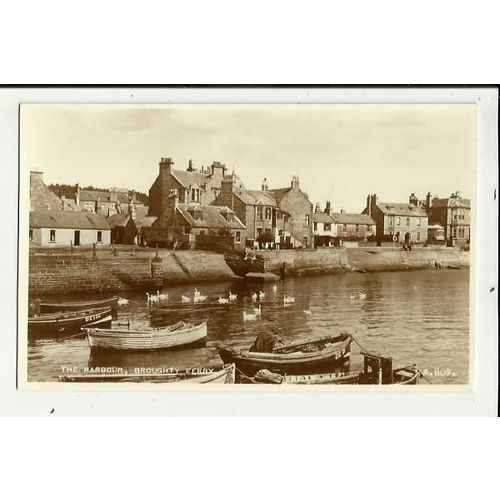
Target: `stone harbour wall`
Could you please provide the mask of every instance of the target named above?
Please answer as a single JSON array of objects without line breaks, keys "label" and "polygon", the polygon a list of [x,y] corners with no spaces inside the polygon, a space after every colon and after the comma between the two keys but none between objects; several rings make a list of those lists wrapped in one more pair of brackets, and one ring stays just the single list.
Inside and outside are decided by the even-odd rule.
[{"label": "stone harbour wall", "polygon": [[223,255],[209,252],[159,252],[158,259],[153,252],[149,254],[139,253],[133,257],[125,255],[93,258],[88,255],[30,255],[29,272],[29,291],[31,295],[70,294],[75,293],[116,291],[134,288],[152,288],[171,284],[209,280],[222,280],[234,278],[234,274],[226,263]]},{"label": "stone harbour wall", "polygon": [[31,255],[29,267],[29,290],[32,295],[66,294],[116,291],[136,288],[153,289],[171,284],[190,283],[207,280],[225,280],[244,275],[249,272],[296,276],[319,273],[400,271],[431,268],[458,268],[469,267],[469,252],[451,248],[418,248],[405,252],[388,248],[367,247],[363,248],[330,248],[252,252],[247,260],[233,255],[225,259],[223,255],[206,251],[175,251],[143,252],[113,255],[109,253],[93,257],[91,253],[83,254]]}]

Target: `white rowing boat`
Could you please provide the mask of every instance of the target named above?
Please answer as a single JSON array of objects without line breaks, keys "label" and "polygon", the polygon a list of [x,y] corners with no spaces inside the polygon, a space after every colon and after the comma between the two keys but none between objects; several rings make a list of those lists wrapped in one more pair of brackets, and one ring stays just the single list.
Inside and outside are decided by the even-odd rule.
[{"label": "white rowing boat", "polygon": [[203,322],[195,325],[195,324],[183,322],[179,322],[166,328],[151,328],[138,330],[86,328],[87,337],[91,349],[106,349],[136,351],[147,351],[173,348],[195,343],[207,337],[207,323]]}]

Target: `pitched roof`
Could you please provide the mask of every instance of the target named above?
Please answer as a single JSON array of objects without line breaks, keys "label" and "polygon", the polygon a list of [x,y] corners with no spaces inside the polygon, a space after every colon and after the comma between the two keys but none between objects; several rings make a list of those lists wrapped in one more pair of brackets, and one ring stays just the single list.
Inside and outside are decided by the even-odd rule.
[{"label": "pitched roof", "polygon": [[350,213],[341,212],[339,213],[333,213],[332,216],[335,220],[336,223],[345,224],[352,224],[375,225],[375,221],[368,214],[364,214]]},{"label": "pitched roof", "polygon": [[[244,225],[231,209],[227,207],[208,205],[178,204],[177,209],[188,223],[191,227],[223,229],[245,229]],[[189,212],[193,210],[200,211],[203,213],[203,219],[194,219]],[[226,220],[222,214],[223,212],[233,214],[234,220],[231,222]]]},{"label": "pitched roof", "polygon": [[466,208],[470,209],[470,199],[461,198],[453,197],[447,198],[436,198],[432,199],[431,203],[431,207],[435,207],[439,208],[443,207],[460,208]]},{"label": "pitched roof", "polygon": [[427,217],[427,213],[422,209],[412,204],[402,203],[378,202],[377,206],[384,214],[402,216],[410,216]]},{"label": "pitched roof", "polygon": [[151,227],[153,223],[157,220],[157,216],[143,216],[145,217],[135,219],[135,223],[137,228],[147,227]]},{"label": "pitched roof", "polygon": [[312,215],[312,221],[315,223],[329,223],[331,224],[335,222],[334,218],[325,212],[314,212]]},{"label": "pitched roof", "polygon": [[100,229],[109,230],[110,227],[107,221],[102,215],[91,213],[76,211],[46,211],[39,210],[30,212],[30,227],[35,228],[50,228],[83,229]]},{"label": "pitched roof", "polygon": [[130,216],[129,214],[114,214],[107,218],[107,220],[110,227],[111,228],[120,227],[124,227],[127,223]]},{"label": "pitched roof", "polygon": [[195,170],[191,171],[183,170],[172,170],[171,173],[174,178],[175,178],[185,187],[196,184],[196,185],[201,186],[209,181],[210,174],[200,172]]},{"label": "pitched roof", "polygon": [[286,187],[288,188],[281,188],[273,189],[269,190],[274,194],[274,196],[278,203],[280,203],[283,198],[290,192],[292,188],[290,187]]},{"label": "pitched roof", "polygon": [[242,189],[235,189],[234,194],[239,198],[247,205],[257,205],[267,206],[278,207],[277,201],[273,193],[269,191],[250,190]]},{"label": "pitched roof", "polygon": [[428,229],[443,229],[444,231],[444,227],[442,225],[435,223],[437,224],[428,225]]},{"label": "pitched roof", "polygon": [[[118,202],[122,204],[127,204],[130,200],[129,192],[125,189],[112,189],[104,191],[92,190],[80,189],[80,201],[87,202],[94,202],[98,201],[105,202]],[[142,205],[142,203],[135,201],[134,204]]]},{"label": "pitched roof", "polygon": [[42,172],[30,172],[30,202],[32,210],[47,210],[62,211],[62,200],[46,186],[43,181],[43,176]]}]

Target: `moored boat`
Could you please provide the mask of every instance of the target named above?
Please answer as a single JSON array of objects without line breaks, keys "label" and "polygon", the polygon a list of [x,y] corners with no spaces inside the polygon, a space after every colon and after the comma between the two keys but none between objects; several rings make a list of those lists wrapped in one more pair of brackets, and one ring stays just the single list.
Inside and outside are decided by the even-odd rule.
[{"label": "moored boat", "polygon": [[219,369],[210,368],[186,370],[180,372],[163,374],[123,373],[93,373],[69,374],[60,376],[59,380],[63,382],[81,382],[92,383],[115,382],[152,383],[172,383],[195,384],[235,384],[235,364],[228,364]]},{"label": "moored boat", "polygon": [[116,308],[119,297],[115,296],[110,298],[82,301],[47,301],[35,300],[33,303],[33,307],[38,308],[40,313],[51,313],[61,311],[76,311],[107,307]]},{"label": "moored boat", "polygon": [[99,308],[80,311],[61,312],[48,314],[42,314],[28,318],[28,331],[31,333],[48,333],[73,331],[77,331],[86,326],[97,326],[107,327],[111,325],[112,317],[112,311],[110,307]]},{"label": "moored boat", "polygon": [[387,384],[408,385],[413,385],[418,384],[420,377],[420,372],[415,365],[396,369],[392,369],[392,358],[390,358],[364,353],[364,367],[363,371],[338,372],[314,374],[286,375],[282,375],[265,370],[261,370],[252,377],[244,377],[241,382],[255,384],[279,384],[302,385],[338,385],[347,384],[356,385],[360,384],[383,385]]},{"label": "moored boat", "polygon": [[146,328],[138,330],[130,329],[111,329],[91,328],[85,329],[91,350],[105,350],[148,351],[173,348],[189,345],[204,340],[207,336],[207,323],[203,322],[196,324],[181,321],[175,324],[165,328]]},{"label": "moored boat", "polygon": [[272,348],[271,352],[257,352],[250,349],[232,349],[220,347],[218,352],[225,363],[235,363],[237,370],[250,378],[263,368],[275,373],[293,375],[328,373],[333,371],[337,367],[343,366],[349,359],[352,336],[345,334],[340,334],[311,341],[291,344]]}]

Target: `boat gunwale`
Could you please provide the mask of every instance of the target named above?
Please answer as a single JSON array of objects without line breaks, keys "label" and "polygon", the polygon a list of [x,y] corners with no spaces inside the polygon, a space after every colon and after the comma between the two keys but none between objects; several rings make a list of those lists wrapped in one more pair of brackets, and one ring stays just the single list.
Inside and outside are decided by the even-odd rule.
[{"label": "boat gunwale", "polygon": [[[247,350],[238,352],[228,349],[223,349],[227,352],[236,360],[243,361],[251,361],[260,362],[271,361],[275,363],[285,363],[295,362],[312,361],[317,359],[322,360],[325,358],[330,357],[334,354],[341,351],[349,346],[351,342],[351,338],[349,337],[343,341],[342,341],[325,348],[318,351],[306,352],[295,352],[287,354],[264,353],[252,352]],[[345,353],[344,356],[346,356],[350,353]]]},{"label": "boat gunwale", "polygon": [[77,311],[69,311],[63,312],[42,314],[28,318],[28,324],[34,324],[57,323],[80,320],[88,316],[95,315],[112,315],[112,308],[109,306],[105,307],[85,310]]},{"label": "boat gunwale", "polygon": [[185,328],[180,328],[173,330],[169,330],[166,328],[160,328],[153,330],[146,330],[142,331],[138,330],[110,329],[104,329],[88,327],[81,328],[83,331],[95,337],[116,338],[120,338],[125,337],[129,339],[135,338],[140,339],[144,339],[155,338],[155,336],[165,336],[183,334],[204,328],[207,326],[207,322],[205,321],[198,324]]}]

